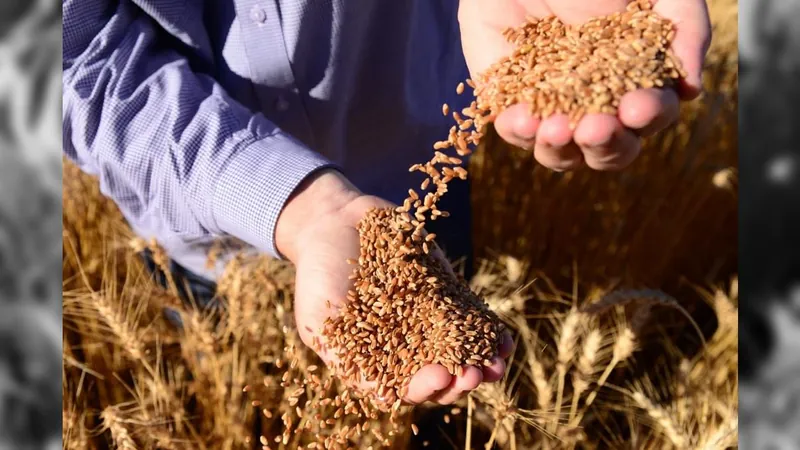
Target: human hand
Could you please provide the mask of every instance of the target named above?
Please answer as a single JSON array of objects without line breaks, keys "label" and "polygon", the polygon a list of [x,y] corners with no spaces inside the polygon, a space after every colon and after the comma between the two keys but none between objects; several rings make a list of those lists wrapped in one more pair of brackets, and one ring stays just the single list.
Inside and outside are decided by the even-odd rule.
[{"label": "human hand", "polygon": [[[555,115],[543,120],[532,118],[527,105],[512,105],[495,118],[495,128],[500,136],[511,144],[533,152],[539,163],[554,170],[561,171],[575,169],[584,163],[594,170],[616,170],[624,168],[637,157],[641,149],[641,139],[663,130],[679,117],[679,100],[691,100],[698,96],[702,88],[702,66],[711,40],[711,27],[705,0],[655,0],[653,11],[675,23],[676,33],[671,48],[688,75],[682,80],[677,89],[641,89],[627,93],[621,100],[617,115],[595,113],[585,115],[571,131],[567,115]],[[463,51],[473,79],[498,60],[511,53],[512,48],[502,35],[505,28],[521,26],[528,16],[543,18],[555,15],[567,24],[581,24],[592,18],[626,10],[627,0],[460,0],[459,14]]]},{"label": "human hand", "polygon": [[[299,334],[304,343],[314,349],[315,337],[323,341],[321,334],[325,320],[336,313],[339,307],[345,303],[347,293],[352,287],[351,275],[354,267],[347,263],[347,259],[359,259],[360,248],[357,224],[370,209],[397,206],[377,197],[363,195],[337,172],[330,171],[320,175],[290,201],[279,220],[276,235],[279,249],[296,267],[295,316]],[[494,364],[488,367],[468,367],[460,377],[452,376],[442,365],[432,364],[421,368],[411,380],[405,399],[406,403],[417,404],[432,401],[442,404],[451,404],[483,382],[493,382],[502,378],[505,370],[504,358],[509,357],[512,342],[510,336],[506,335],[498,356],[493,359]],[[321,349],[318,355],[329,365],[337,361],[333,352]],[[312,213],[309,204],[325,207],[320,212]],[[304,218],[293,217],[294,214],[305,214]],[[358,388],[367,389],[373,387],[365,384]]]}]

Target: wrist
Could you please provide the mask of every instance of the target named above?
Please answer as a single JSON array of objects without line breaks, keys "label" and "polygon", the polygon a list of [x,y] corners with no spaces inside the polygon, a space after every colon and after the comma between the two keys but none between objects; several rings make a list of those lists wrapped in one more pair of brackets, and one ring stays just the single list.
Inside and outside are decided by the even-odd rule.
[{"label": "wrist", "polygon": [[299,244],[303,241],[300,237],[307,228],[339,212],[362,194],[342,173],[334,169],[323,169],[309,175],[295,190],[285,204],[277,220],[275,231],[275,244],[279,253],[291,262],[296,263]]}]

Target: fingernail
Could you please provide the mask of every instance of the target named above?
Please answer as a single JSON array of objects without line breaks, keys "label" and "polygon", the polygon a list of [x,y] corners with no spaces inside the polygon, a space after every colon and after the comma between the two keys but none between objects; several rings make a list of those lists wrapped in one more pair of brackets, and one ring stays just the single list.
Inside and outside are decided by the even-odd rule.
[{"label": "fingernail", "polygon": [[529,141],[533,140],[536,135],[536,130],[529,127],[523,126],[519,126],[514,128],[513,133],[516,138],[520,140]]},{"label": "fingernail", "polygon": [[623,128],[617,127],[614,131],[593,142],[585,142],[579,143],[580,147],[587,151],[602,151],[610,148],[614,146],[618,143],[620,134],[625,132]]},{"label": "fingernail", "polygon": [[606,151],[614,147],[614,139],[610,139],[605,142],[581,145],[583,151],[590,152],[594,152],[594,153]]},{"label": "fingernail", "polygon": [[608,148],[612,146],[614,138],[612,134],[609,138],[602,141],[582,144],[580,145],[584,150],[591,151],[600,151]]}]

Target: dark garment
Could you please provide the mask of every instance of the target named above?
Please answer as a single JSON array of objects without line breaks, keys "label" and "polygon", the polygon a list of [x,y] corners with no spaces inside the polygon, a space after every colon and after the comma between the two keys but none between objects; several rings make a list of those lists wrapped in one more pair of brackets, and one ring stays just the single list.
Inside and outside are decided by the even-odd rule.
[{"label": "dark garment", "polygon": [[[213,308],[218,305],[216,297],[216,283],[196,274],[171,260],[169,269],[177,287],[180,298],[187,306],[196,306],[201,309]],[[168,288],[168,282],[166,274],[153,260],[151,251],[145,250],[140,254],[147,268],[151,273],[154,279],[161,287]],[[168,308],[163,312],[174,325],[181,327],[182,323],[179,315],[175,310]]]},{"label": "dark garment", "polygon": [[448,259],[454,262],[457,273],[462,266],[465,279],[471,278],[474,267],[472,241],[472,222],[470,198],[470,181],[453,180],[448,185],[448,193],[443,196],[437,208],[450,213],[449,217],[427,222],[426,231],[436,234],[436,242],[444,251]]}]

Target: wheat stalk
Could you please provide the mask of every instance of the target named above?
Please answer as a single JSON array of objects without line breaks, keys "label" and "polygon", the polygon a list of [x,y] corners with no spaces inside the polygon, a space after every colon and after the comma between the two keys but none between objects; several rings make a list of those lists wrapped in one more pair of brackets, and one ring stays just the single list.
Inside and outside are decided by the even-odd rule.
[{"label": "wheat stalk", "polygon": [[583,350],[577,364],[578,371],[573,375],[573,383],[574,389],[571,409],[570,410],[569,421],[571,424],[577,413],[578,405],[581,395],[588,389],[590,380],[595,371],[595,361],[597,360],[603,337],[602,332],[598,329],[592,329],[584,339],[584,343]]},{"label": "wheat stalk", "polygon": [[636,347],[636,338],[632,330],[628,327],[624,327],[617,337],[612,348],[612,357],[602,374],[597,381],[595,387],[588,396],[581,411],[576,415],[570,425],[575,426],[579,423],[585,413],[595,400],[599,391],[605,384],[612,371],[616,368],[618,364],[629,358],[633,353]]},{"label": "wheat stalk", "polygon": [[652,402],[646,396],[640,392],[634,392],[631,397],[636,405],[647,412],[648,416],[656,422],[660,429],[675,447],[679,448],[685,448],[688,440],[684,435],[679,426],[673,421],[670,413]]},{"label": "wheat stalk", "polygon": [[737,446],[738,440],[738,418],[734,416],[730,417],[716,429],[713,433],[709,435],[705,442],[698,447],[703,450],[715,450],[724,449]]},{"label": "wheat stalk", "polygon": [[134,440],[128,427],[127,421],[122,415],[121,411],[115,406],[109,406],[103,410],[101,416],[104,428],[110,430],[116,448],[124,450],[137,450],[139,447]]},{"label": "wheat stalk", "polygon": [[[574,357],[579,334],[578,327],[584,316],[575,307],[568,312],[562,324],[560,333],[557,342],[557,362],[556,366],[558,380],[555,409],[555,417],[554,426],[556,427],[560,419],[561,407],[563,400],[563,394],[568,366]],[[554,432],[555,428],[549,431]]]}]

